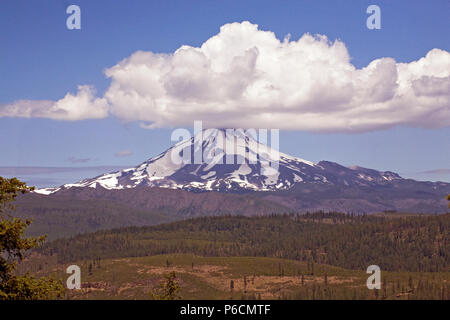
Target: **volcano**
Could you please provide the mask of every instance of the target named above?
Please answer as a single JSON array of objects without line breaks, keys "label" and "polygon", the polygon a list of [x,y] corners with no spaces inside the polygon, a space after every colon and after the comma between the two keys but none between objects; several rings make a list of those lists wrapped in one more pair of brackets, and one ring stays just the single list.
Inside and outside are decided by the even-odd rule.
[{"label": "volcano", "polygon": [[[321,161],[317,163],[282,153],[267,144],[268,135],[249,131],[228,129],[206,129],[177,143],[164,152],[144,162],[137,166],[54,188],[39,189],[33,192],[52,198],[65,197],[69,199],[106,199],[110,201],[118,201],[122,205],[131,205],[141,209],[165,207],[178,210],[197,211],[207,214],[210,210],[221,212],[229,205],[237,209],[244,199],[232,196],[252,194],[246,200],[257,203],[259,208],[246,208],[246,214],[254,214],[261,213],[261,203],[275,213],[277,208],[299,212],[316,211],[320,210],[362,213],[378,212],[388,210],[419,213],[441,213],[447,211],[446,195],[450,193],[450,184],[443,182],[418,181],[411,179],[406,179],[391,171],[379,171],[358,166],[347,167],[331,161]],[[270,142],[278,140],[271,135]]]},{"label": "volcano", "polygon": [[49,194],[75,187],[80,187],[114,189],[127,189],[139,187],[154,187],[187,190],[195,192],[210,191],[231,192],[240,193],[248,191],[273,191],[288,190],[298,185],[319,184],[334,186],[370,186],[385,185],[404,178],[393,172],[373,170],[356,166],[352,167],[346,167],[330,161],[321,161],[317,163],[282,153],[257,139],[256,133],[237,129],[205,129],[190,138],[176,144],[164,152],[146,161],[135,167],[105,174],[76,183],[64,185],[58,188],[37,189],[36,193]]}]

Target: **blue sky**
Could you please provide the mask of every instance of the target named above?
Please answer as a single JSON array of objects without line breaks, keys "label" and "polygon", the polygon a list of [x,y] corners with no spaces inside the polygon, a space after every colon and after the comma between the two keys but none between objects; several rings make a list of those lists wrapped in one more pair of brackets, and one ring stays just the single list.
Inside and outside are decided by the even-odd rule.
[{"label": "blue sky", "polygon": [[[59,100],[69,92],[75,93],[79,84],[95,86],[98,96],[102,96],[109,87],[111,80],[106,78],[103,72],[138,50],[160,53],[172,53],[182,45],[198,46],[219,32],[219,28],[226,23],[248,21],[258,25],[260,29],[273,31],[280,40],[290,33],[292,39],[297,39],[305,33],[324,34],[331,40],[340,39],[346,46],[355,68],[363,68],[373,60],[384,57],[392,57],[398,62],[411,62],[425,56],[433,47],[449,51],[450,9],[449,1],[306,1],[98,1],[7,1],[0,2],[0,105],[20,100]],[[102,119],[68,121],[34,118],[0,117],[0,167],[40,166],[47,167],[74,167],[129,166],[137,164],[161,152],[170,145],[171,128],[145,129],[135,122],[126,122],[113,116]],[[301,130],[281,130],[280,151],[314,161],[328,160],[347,165],[357,165],[382,170],[390,170],[415,179],[450,181],[450,127],[424,128],[400,126],[360,133],[312,133]],[[38,186],[65,183],[92,175],[92,168],[85,172],[55,173],[51,181],[42,176],[22,176]],[[371,4],[379,4],[382,14],[382,30],[367,30],[366,25],[366,8]],[[66,7],[74,3],[81,7],[82,30],[66,30]],[[120,151],[131,151],[129,156],[117,156]]]}]

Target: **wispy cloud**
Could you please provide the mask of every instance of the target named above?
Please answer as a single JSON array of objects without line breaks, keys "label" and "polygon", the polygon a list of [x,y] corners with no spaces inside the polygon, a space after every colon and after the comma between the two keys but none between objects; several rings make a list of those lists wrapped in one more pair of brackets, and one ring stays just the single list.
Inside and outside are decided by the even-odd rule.
[{"label": "wispy cloud", "polygon": [[50,174],[60,173],[81,172],[95,171],[108,172],[112,171],[119,170],[126,168],[128,166],[101,166],[79,167],[9,167],[5,166],[0,168],[0,175],[9,176],[33,175]]},{"label": "wispy cloud", "polygon": [[114,154],[116,158],[117,157],[127,157],[132,155],[133,154],[132,151],[128,150],[122,150],[124,151],[120,151]]},{"label": "wispy cloud", "polygon": [[91,161],[91,158],[81,158],[73,157],[74,156],[67,158],[66,161],[72,163],[85,163]]},{"label": "wispy cloud", "polygon": [[434,170],[430,170],[419,172],[419,174],[434,174],[438,175],[439,173],[439,175],[444,174],[450,174],[450,169],[432,169]]},{"label": "wispy cloud", "polygon": [[67,183],[71,183],[102,174],[106,172],[113,172],[128,168],[125,166],[93,166],[91,167],[0,167],[0,176],[8,178],[16,177],[17,178],[31,186],[35,186],[39,188],[60,186]]}]

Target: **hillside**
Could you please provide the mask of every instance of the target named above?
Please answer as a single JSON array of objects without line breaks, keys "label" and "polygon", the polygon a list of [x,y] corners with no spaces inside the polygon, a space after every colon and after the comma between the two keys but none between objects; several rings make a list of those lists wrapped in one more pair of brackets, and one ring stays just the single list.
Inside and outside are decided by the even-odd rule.
[{"label": "hillside", "polygon": [[49,240],[64,237],[69,237],[77,234],[127,226],[145,226],[203,216],[237,215],[254,216],[289,213],[293,212],[302,213],[318,211],[331,211],[352,212],[356,214],[381,212],[386,210],[416,213],[432,213],[447,212],[447,201],[441,190],[430,191],[432,186],[425,182],[418,183],[404,180],[381,187],[338,187],[330,185],[316,184],[297,186],[283,192],[250,192],[242,194],[215,192],[193,192],[163,188],[154,188],[144,187],[120,190],[110,190],[103,188],[75,188],[66,189],[50,195],[43,195],[34,193],[22,195],[17,199],[15,216],[32,219],[33,223],[27,230],[27,234],[33,236],[47,233]]},{"label": "hillside", "polygon": [[[375,215],[355,215],[317,212],[303,215],[289,214],[254,217],[232,216],[203,217],[144,227],[126,227],[78,235],[68,239],[57,239],[33,251],[19,266],[19,273],[29,272],[39,275],[52,275],[64,281],[67,277],[65,271],[68,265],[76,264],[82,268],[82,289],[78,291],[66,291],[66,299],[150,299],[149,292],[161,282],[167,274],[174,271],[181,286],[181,296],[185,299],[441,299],[450,300],[450,214],[440,215],[424,215],[386,212]],[[382,290],[367,290],[367,267],[374,264],[380,266],[382,273]]]},{"label": "hillside", "polygon": [[116,190],[76,188],[48,196],[33,193],[21,195],[15,203],[16,210],[14,216],[34,220],[27,230],[28,235],[33,236],[47,234],[49,240],[100,230],[130,226],[146,226],[194,217],[232,214],[241,215],[257,215],[290,212],[288,208],[273,202],[260,199],[256,197],[233,194],[211,193],[194,193],[185,191],[155,188],[142,188],[130,190]]},{"label": "hillside", "polygon": [[[367,274],[362,270],[352,270],[321,264],[314,264],[313,271],[309,262],[263,257],[205,257],[189,254],[167,254],[144,257],[75,261],[81,267],[82,279],[82,290],[67,292],[66,299],[150,299],[150,292],[169,272],[175,272],[181,287],[180,295],[184,299],[298,299],[306,300],[329,299],[356,299],[361,300],[385,299],[390,300],[431,299],[450,300],[450,276],[448,272],[382,272],[382,290],[368,290],[366,286]],[[42,275],[52,274],[58,278],[66,278],[65,268],[68,264],[58,264],[52,259],[41,257],[34,265],[21,268]]]},{"label": "hillside", "polygon": [[227,216],[198,218],[154,226],[144,227],[130,227],[92,233],[53,241],[40,250],[41,254],[57,256],[58,262],[65,263],[81,260],[152,256],[162,254],[185,253],[206,256],[240,256],[273,257],[326,264],[351,269],[364,269],[373,264],[379,265],[382,270],[396,271],[427,272],[448,271],[450,267],[450,214],[442,215],[417,215],[357,216],[334,213],[316,213],[303,215],[278,215],[258,217]]}]

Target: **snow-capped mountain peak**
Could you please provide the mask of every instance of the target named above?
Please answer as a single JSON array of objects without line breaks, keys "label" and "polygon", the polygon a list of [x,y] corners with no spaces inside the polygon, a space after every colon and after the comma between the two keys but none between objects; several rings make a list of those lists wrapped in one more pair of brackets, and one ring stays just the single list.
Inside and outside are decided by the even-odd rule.
[{"label": "snow-capped mountain peak", "polygon": [[[265,131],[249,131],[229,129],[206,129],[199,132],[194,136],[177,143],[166,151],[144,162],[138,166],[88,179],[72,184],[67,184],[58,188],[51,188],[36,190],[37,193],[50,194],[60,190],[75,187],[81,187],[115,189],[126,189],[146,186],[188,190],[193,191],[229,191],[233,192],[252,191],[270,191],[291,189],[295,184],[306,183],[319,183],[353,185],[362,185],[384,183],[402,177],[390,172],[381,172],[374,170],[357,167],[347,168],[335,163],[324,161],[316,163],[282,153],[277,150],[277,145],[273,148],[266,143],[269,137]],[[270,140],[277,142],[277,137],[272,136]]]}]

